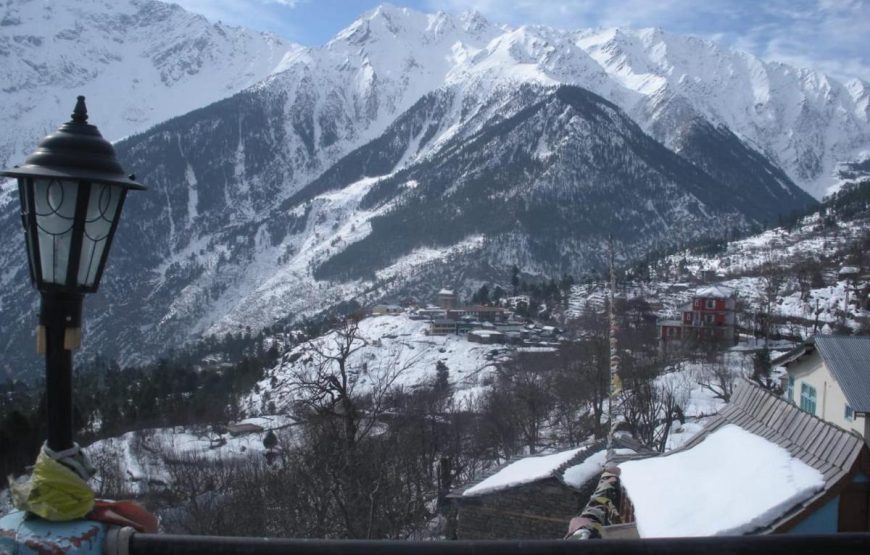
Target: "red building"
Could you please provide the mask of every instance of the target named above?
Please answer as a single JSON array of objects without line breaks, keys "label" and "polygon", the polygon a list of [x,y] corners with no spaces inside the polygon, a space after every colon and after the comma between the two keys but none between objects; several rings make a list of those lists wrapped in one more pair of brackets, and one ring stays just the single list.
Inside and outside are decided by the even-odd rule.
[{"label": "red building", "polygon": [[682,341],[686,340],[703,341],[720,341],[733,342],[736,337],[736,322],[735,318],[736,294],[733,289],[719,285],[712,285],[697,290],[691,302],[680,308],[681,317],[677,320],[659,320],[659,336],[662,341]]}]

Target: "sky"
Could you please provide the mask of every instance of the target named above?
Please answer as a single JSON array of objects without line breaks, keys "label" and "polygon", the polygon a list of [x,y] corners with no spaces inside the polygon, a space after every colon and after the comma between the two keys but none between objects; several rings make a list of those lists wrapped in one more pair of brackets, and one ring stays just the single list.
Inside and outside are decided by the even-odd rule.
[{"label": "sky", "polygon": [[[392,0],[392,4],[429,12],[441,10],[457,14],[467,10],[477,10],[492,22],[512,25],[539,24],[565,29],[597,27],[660,27],[666,31],[711,39],[766,59],[819,70],[841,79],[858,77],[870,83],[870,0],[459,0]],[[320,46],[359,16],[383,2],[376,0],[169,0],[212,20],[269,32],[306,46]]]}]

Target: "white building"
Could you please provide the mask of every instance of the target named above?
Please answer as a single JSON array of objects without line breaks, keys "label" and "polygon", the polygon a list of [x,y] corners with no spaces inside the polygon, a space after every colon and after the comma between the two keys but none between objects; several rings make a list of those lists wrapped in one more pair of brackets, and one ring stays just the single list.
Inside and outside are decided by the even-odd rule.
[{"label": "white building", "polygon": [[842,336],[817,336],[800,347],[773,361],[773,366],[784,366],[788,372],[785,397],[803,410],[845,429],[857,431],[866,441],[870,441],[870,337]]}]

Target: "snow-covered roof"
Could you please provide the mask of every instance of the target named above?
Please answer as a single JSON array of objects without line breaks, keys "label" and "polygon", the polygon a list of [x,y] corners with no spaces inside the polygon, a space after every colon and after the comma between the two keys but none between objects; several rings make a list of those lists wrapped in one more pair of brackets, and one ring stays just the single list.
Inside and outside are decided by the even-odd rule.
[{"label": "snow-covered roof", "polygon": [[702,287],[696,290],[695,296],[709,298],[730,298],[734,293],[734,289],[721,285],[710,285],[708,286]]},{"label": "snow-covered roof", "polygon": [[453,295],[455,294],[453,290],[447,289],[443,289],[438,292],[438,295]]},{"label": "snow-covered roof", "polygon": [[496,337],[501,337],[505,335],[502,332],[493,330],[481,329],[477,329],[469,332],[469,335],[473,335],[478,336],[483,338]]},{"label": "snow-covered roof", "polygon": [[[579,489],[591,480],[599,478],[605,467],[607,462],[607,453],[606,449],[602,448],[577,464],[567,466],[562,473],[561,477],[563,482],[572,487]],[[628,456],[637,454],[635,450],[627,448],[613,449],[616,456]]]},{"label": "snow-covered roof", "polygon": [[842,275],[846,275],[859,274],[860,272],[860,268],[853,266],[844,266],[839,270],[838,274],[842,276]]},{"label": "snow-covered roof", "polygon": [[465,490],[461,495],[465,496],[474,496],[486,494],[551,477],[564,464],[586,449],[586,447],[577,448],[548,455],[527,457],[509,464],[479,483]]},{"label": "snow-covered roof", "polygon": [[730,423],[712,433],[694,448],[666,456],[626,462],[620,465],[622,482],[634,506],[638,532],[641,537],[670,537],[744,534],[766,525],[823,488],[825,481],[821,473],[792,455],[785,449]]},{"label": "snow-covered roof", "polygon": [[863,438],[809,414],[783,398],[745,380],[740,380],[730,402],[707,422],[704,429],[680,448],[664,456],[621,464],[623,484],[635,508],[636,524],[641,536],[684,536],[718,534],[762,533],[788,530],[815,511],[859,470],[861,453],[866,450]]}]

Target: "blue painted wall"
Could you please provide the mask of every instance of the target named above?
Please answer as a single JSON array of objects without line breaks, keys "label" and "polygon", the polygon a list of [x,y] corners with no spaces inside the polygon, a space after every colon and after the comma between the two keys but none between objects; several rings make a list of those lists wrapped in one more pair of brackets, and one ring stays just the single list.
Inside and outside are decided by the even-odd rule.
[{"label": "blue painted wall", "polygon": [[817,534],[836,533],[838,526],[838,518],[839,496],[836,496],[801,522],[796,526],[787,532],[787,534]]},{"label": "blue painted wall", "polygon": [[[812,534],[835,533],[838,531],[838,519],[839,497],[838,495],[786,533],[791,534]],[[852,483],[865,483],[870,481],[870,477],[861,472],[858,472],[853,476]]]}]

